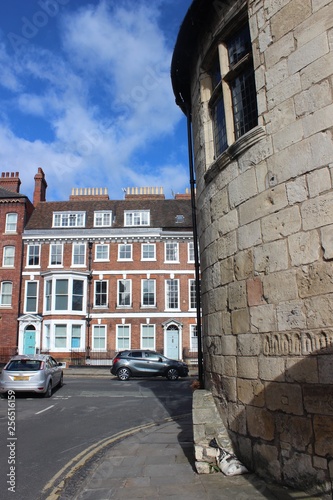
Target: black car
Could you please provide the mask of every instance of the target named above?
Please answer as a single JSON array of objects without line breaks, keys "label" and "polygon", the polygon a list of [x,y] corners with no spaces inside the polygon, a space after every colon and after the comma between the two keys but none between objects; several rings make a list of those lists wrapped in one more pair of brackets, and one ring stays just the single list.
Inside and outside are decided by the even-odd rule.
[{"label": "black car", "polygon": [[148,350],[141,350],[125,350],[118,353],[113,360],[111,370],[111,374],[116,375],[118,379],[123,381],[127,380],[131,377],[137,377],[160,376],[165,377],[170,380],[176,380],[180,377],[186,377],[188,374],[188,366],[183,362],[170,359],[154,351]]}]

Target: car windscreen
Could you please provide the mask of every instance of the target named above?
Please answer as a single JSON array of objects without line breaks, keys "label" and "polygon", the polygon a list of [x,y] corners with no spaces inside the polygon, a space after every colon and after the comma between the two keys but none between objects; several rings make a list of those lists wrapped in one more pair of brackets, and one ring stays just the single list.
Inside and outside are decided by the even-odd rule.
[{"label": "car windscreen", "polygon": [[42,361],[38,360],[11,360],[6,367],[6,371],[37,371],[41,369],[41,367]]}]

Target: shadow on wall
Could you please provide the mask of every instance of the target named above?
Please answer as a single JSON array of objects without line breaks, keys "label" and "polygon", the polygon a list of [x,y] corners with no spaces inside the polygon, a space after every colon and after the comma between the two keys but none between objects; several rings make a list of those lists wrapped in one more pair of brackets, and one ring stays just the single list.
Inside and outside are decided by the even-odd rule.
[{"label": "shadow on wall", "polygon": [[[313,493],[320,492],[332,493],[333,469],[333,346],[315,351],[304,358],[285,356],[258,356],[260,378],[238,378],[219,375],[215,373],[207,373],[206,388],[212,392],[219,412],[232,440],[236,455],[248,468],[264,478],[295,488],[299,488]],[[264,379],[281,368],[280,375],[269,381]],[[244,361],[244,357],[238,357],[237,362]],[[251,363],[250,356],[246,362]]]}]

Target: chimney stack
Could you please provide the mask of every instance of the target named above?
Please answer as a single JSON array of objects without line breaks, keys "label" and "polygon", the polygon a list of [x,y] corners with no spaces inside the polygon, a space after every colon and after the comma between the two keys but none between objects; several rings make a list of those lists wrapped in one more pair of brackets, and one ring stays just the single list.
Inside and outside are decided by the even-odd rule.
[{"label": "chimney stack", "polygon": [[19,193],[20,192],[20,188],[21,182],[19,176],[19,172],[3,172],[1,173],[0,182],[0,187],[15,193]]},{"label": "chimney stack", "polygon": [[34,178],[35,182],[35,187],[33,197],[33,205],[35,206],[40,202],[46,201],[46,192],[47,184],[45,179],[45,175],[41,167],[38,168],[38,173],[36,174]]}]

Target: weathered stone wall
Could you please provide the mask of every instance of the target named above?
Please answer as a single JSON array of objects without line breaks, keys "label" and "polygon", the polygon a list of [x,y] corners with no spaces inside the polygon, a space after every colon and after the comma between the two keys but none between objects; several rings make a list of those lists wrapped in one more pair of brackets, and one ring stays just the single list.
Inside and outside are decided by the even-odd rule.
[{"label": "weathered stone wall", "polygon": [[192,90],[194,146],[196,162],[197,202],[201,260],[205,374],[206,386],[214,395],[241,459],[249,468],[283,483],[308,489],[316,486],[331,491],[333,476],[333,142],[333,2],[329,0],[249,0],[248,7],[255,66],[259,113],[258,140],[228,161],[211,161],[212,139],[207,132],[208,114],[204,101],[202,60],[212,42],[210,34],[222,30],[227,10],[242,2],[215,2],[217,14],[199,48]]}]

